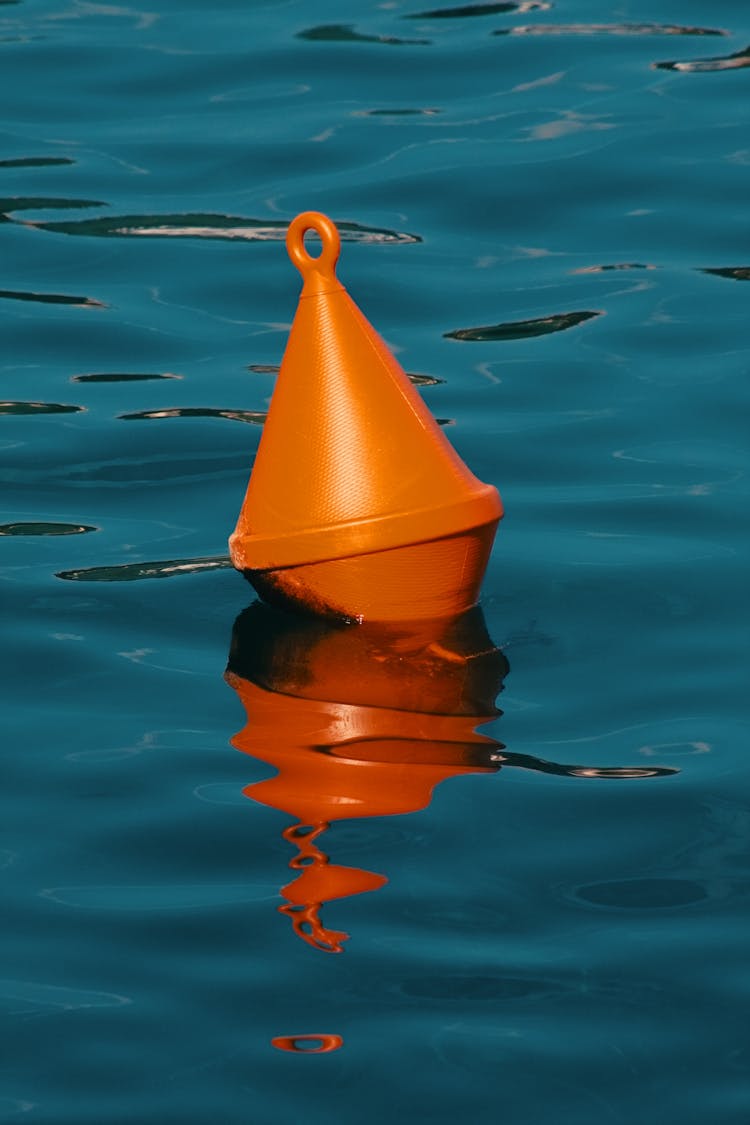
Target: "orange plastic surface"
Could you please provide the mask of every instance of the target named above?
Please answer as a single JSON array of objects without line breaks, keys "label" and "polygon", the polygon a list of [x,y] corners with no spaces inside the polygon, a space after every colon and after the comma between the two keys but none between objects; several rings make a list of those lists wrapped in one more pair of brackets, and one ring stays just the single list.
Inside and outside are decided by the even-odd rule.
[{"label": "orange plastic surface", "polygon": [[[304,283],[244,501],[230,545],[233,564],[250,578],[262,596],[318,614],[356,619],[389,620],[456,615],[476,601],[502,507],[496,488],[479,481],[459,458],[399,364],[335,276],[340,244],[337,228],[328,217],[310,211],[297,217],[288,228],[287,247]],[[304,234],[311,229],[320,235],[323,250],[316,259],[304,247]]]},{"label": "orange plastic surface", "polygon": [[387,882],[385,875],[332,863],[318,845],[329,825],[337,820],[408,813],[428,806],[435,786],[445,779],[471,772],[496,772],[502,744],[475,731],[476,726],[499,715],[494,702],[508,664],[488,635],[478,608],[456,621],[426,623],[422,626],[346,626],[297,617],[257,603],[242,614],[235,626],[226,680],[239,696],[248,714],[247,726],[232,739],[233,746],[276,768],[276,774],[245,789],[247,797],[290,814],[297,821],[283,835],[298,850],[290,865],[297,876],[281,890],[285,903],[279,909],[289,917],[298,936],[321,951],[340,952],[348,934],[326,928],[318,916],[323,903],[377,889]]}]

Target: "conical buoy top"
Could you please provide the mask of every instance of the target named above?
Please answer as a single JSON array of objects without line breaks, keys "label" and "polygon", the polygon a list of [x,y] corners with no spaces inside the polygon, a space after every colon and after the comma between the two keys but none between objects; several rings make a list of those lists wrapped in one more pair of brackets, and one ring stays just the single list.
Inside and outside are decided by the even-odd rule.
[{"label": "conical buoy top", "polygon": [[[361,619],[387,620],[457,615],[475,602],[502,507],[496,488],[479,481],[457,455],[398,362],[335,276],[341,241],[335,224],[323,214],[308,211],[291,222],[286,239],[289,256],[302,275],[303,287],[240,516],[230,544],[234,565],[245,573],[264,597],[320,614]],[[311,229],[319,235],[323,248],[316,258],[305,248],[304,236]]]}]

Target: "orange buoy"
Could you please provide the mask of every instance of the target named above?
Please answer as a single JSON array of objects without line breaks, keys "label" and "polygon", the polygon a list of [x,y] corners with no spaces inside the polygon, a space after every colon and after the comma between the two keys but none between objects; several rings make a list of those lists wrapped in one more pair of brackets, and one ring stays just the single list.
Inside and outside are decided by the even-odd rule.
[{"label": "orange buoy", "polygon": [[[362,621],[418,620],[457,616],[476,602],[502,508],[497,489],[478,480],[457,455],[401,367],[335,276],[341,241],[335,224],[321,213],[305,212],[291,222],[287,235],[287,250],[304,283],[239,519],[229,543],[233,565],[244,573],[264,599],[313,614]],[[307,231],[316,231],[322,242],[322,253],[313,258],[303,243]]]}]

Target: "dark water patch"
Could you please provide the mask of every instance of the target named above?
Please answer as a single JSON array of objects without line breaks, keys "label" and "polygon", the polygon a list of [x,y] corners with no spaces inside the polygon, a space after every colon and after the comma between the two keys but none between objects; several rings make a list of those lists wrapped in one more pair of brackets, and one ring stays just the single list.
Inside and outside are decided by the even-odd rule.
[{"label": "dark water patch", "polygon": [[65,404],[31,401],[0,401],[0,415],[25,415],[48,414],[63,414],[80,412],[84,411],[86,407],[70,404]]},{"label": "dark water patch", "polygon": [[[445,380],[431,375],[406,372],[407,376],[413,385],[422,386],[430,386],[444,384]],[[280,369],[280,365],[258,364],[250,364],[247,369],[253,372],[261,374],[277,374]]]},{"label": "dark water patch", "polygon": [[750,267],[746,266],[744,267],[701,268],[699,272],[705,273],[739,281],[750,281]]},{"label": "dark water patch", "polygon": [[569,329],[603,314],[599,311],[590,311],[586,310],[553,315],[548,317],[512,322],[507,322],[492,326],[485,326],[455,330],[444,334],[445,337],[464,341],[489,341],[514,340],[540,336]]},{"label": "dark water patch", "polygon": [[[0,160],[0,168],[35,167],[41,167],[67,165],[71,165],[75,163],[73,159],[66,157],[25,157],[19,158]],[[10,2],[10,0],[0,0],[0,3],[5,2]]]},{"label": "dark water patch", "polygon": [[616,780],[634,780],[670,776],[680,773],[679,769],[671,767],[649,766],[623,767],[606,767],[571,765],[547,761],[533,756],[502,750],[492,755],[492,760],[504,766],[515,767],[542,773],[570,778]]},{"label": "dark water patch", "polygon": [[213,557],[133,563],[121,565],[94,567],[58,572],[55,576],[63,580],[97,582],[122,582],[156,578],[169,578],[180,575],[232,568],[232,562],[228,556],[213,556]]},{"label": "dark water patch", "polygon": [[655,69],[672,70],[680,72],[693,73],[713,72],[744,68],[750,66],[750,44],[739,51],[729,55],[702,59],[679,61],[672,61],[660,62],[652,64]]},{"label": "dark water patch", "polygon": [[708,897],[705,888],[700,884],[689,879],[666,878],[645,878],[598,882],[578,887],[575,891],[575,897],[592,905],[621,910],[637,910],[666,909],[690,905],[704,900]]},{"label": "dark water patch", "polygon": [[0,299],[18,300],[22,301],[83,307],[108,308],[105,303],[89,297],[63,294],[41,293],[22,291],[0,290]]},{"label": "dark water patch", "polygon": [[72,382],[98,383],[129,382],[136,382],[158,380],[182,379],[181,375],[169,372],[163,373],[139,373],[117,372],[102,372],[76,375],[71,377]]},{"label": "dark water patch", "polygon": [[357,32],[351,24],[318,25],[297,33],[296,37],[304,40],[320,42],[373,43],[398,46],[403,45],[430,45],[430,41],[423,39],[407,39],[391,36],[369,35]]},{"label": "dark water patch", "polygon": [[6,197],[0,199],[0,213],[13,213],[18,211],[29,210],[79,209],[109,206],[105,202],[99,201],[49,197]]},{"label": "dark water patch", "polygon": [[[121,237],[192,238],[258,241],[285,241],[288,222],[256,219],[217,213],[176,213],[171,214],[126,215],[75,221],[42,221],[31,224],[39,229],[72,235],[103,237]],[[377,243],[413,243],[422,241],[421,237],[410,233],[368,227],[349,222],[337,222],[342,241]]]},{"label": "dark water patch", "polygon": [[146,420],[185,417],[193,418],[198,417],[223,418],[252,424],[261,425],[266,421],[267,413],[257,411],[191,407],[183,408],[176,407],[158,410],[142,411],[118,415],[121,420]]},{"label": "dark water patch", "polygon": [[586,24],[573,24],[526,25],[505,29],[496,29],[492,35],[645,35],[700,36],[724,36],[728,33],[723,30],[679,25],[646,23]]},{"label": "dark water patch", "polygon": [[96,526],[84,525],[77,525],[61,523],[29,522],[17,522],[17,523],[0,524],[0,536],[62,536],[87,533],[99,530]]},{"label": "dark water patch", "polygon": [[404,19],[455,19],[477,17],[515,12],[520,13],[537,10],[549,10],[552,5],[542,0],[519,0],[515,3],[510,0],[505,2],[472,4],[455,7],[429,10],[416,13],[410,13],[400,17]]}]

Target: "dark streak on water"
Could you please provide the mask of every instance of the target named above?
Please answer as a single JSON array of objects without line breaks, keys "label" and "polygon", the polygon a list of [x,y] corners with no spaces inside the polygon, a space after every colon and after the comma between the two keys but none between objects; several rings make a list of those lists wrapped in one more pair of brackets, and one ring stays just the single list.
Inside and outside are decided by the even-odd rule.
[{"label": "dark streak on water", "polygon": [[183,377],[178,374],[167,372],[163,373],[117,372],[102,372],[76,375],[71,377],[71,382],[82,383],[103,383],[140,382],[158,380],[177,380]]},{"label": "dark streak on water", "polygon": [[173,418],[219,418],[260,425],[266,421],[267,412],[231,409],[188,407],[173,407],[154,410],[136,412],[118,415],[122,420],[147,420]]},{"label": "dark streak on water", "polygon": [[108,566],[93,567],[59,572],[55,576],[63,580],[93,582],[127,582],[147,579],[168,578],[214,570],[232,568],[231,560],[224,555],[204,558],[177,559]]},{"label": "dark streak on water", "polygon": [[374,117],[398,117],[423,116],[434,116],[443,112],[441,109],[433,107],[427,107],[423,108],[382,108],[358,111],[354,111],[353,116]]},{"label": "dark streak on water", "polygon": [[657,62],[653,64],[655,69],[668,70],[686,73],[704,73],[719,72],[740,69],[750,66],[750,45],[743,49],[730,55],[702,59],[678,61]]},{"label": "dark streak on water", "polygon": [[618,271],[645,270],[651,270],[656,268],[655,266],[642,263],[615,263],[611,264],[585,267],[578,268],[572,272],[576,274],[596,273]]},{"label": "dark streak on water", "polygon": [[298,32],[297,38],[314,42],[343,43],[372,43],[397,46],[430,45],[430,41],[423,39],[405,39],[400,37],[384,35],[372,35],[358,32],[349,24],[330,24],[317,26]]},{"label": "dark streak on water", "polygon": [[88,525],[77,525],[62,523],[27,522],[0,524],[0,536],[61,536],[81,534],[98,530],[98,528]]},{"label": "dark streak on water", "polygon": [[645,35],[694,36],[722,36],[727,34],[724,30],[666,24],[632,23],[602,24],[558,24],[517,26],[509,29],[497,29],[492,34],[497,36],[518,35],[554,35],[558,36],[571,35]]},{"label": "dark streak on water", "polygon": [[[70,158],[64,157],[27,157],[23,158],[0,160],[0,168],[37,167],[47,167],[54,166],[71,165],[76,162]],[[0,3],[19,2],[19,0],[0,0]]]},{"label": "dark streak on water", "polygon": [[548,9],[551,5],[543,0],[536,2],[513,2],[513,0],[505,0],[505,2],[472,4],[463,6],[439,9],[434,9],[417,13],[404,14],[403,19],[458,19],[508,13],[519,11],[544,10]]},{"label": "dark streak on water", "polygon": [[557,314],[547,317],[480,327],[459,329],[443,334],[447,338],[465,341],[490,341],[515,340],[541,336],[569,329],[603,314],[595,311],[578,311],[569,313]]},{"label": "dark streak on water", "polygon": [[85,410],[83,406],[45,402],[27,401],[0,401],[0,415],[26,415],[49,414],[64,414],[81,412]]},{"label": "dark streak on water", "polygon": [[5,214],[23,210],[83,209],[107,206],[107,204],[100,201],[81,199],[75,199],[51,197],[35,197],[12,197],[0,198],[0,212]]},{"label": "dark streak on water", "polygon": [[750,281],[750,266],[739,267],[701,268],[700,272],[738,281]]},{"label": "dark streak on water", "polygon": [[[198,238],[270,242],[285,241],[288,221],[262,220],[227,214],[205,213],[175,213],[113,216],[75,221],[38,221],[27,224],[41,230],[72,235],[104,237]],[[422,241],[418,235],[364,226],[349,222],[337,222],[342,241],[386,243],[414,243]]]},{"label": "dark streak on water", "polygon": [[63,294],[27,292],[23,291],[0,290],[0,299],[4,299],[81,307],[107,308],[107,305],[100,301],[88,297]]}]

